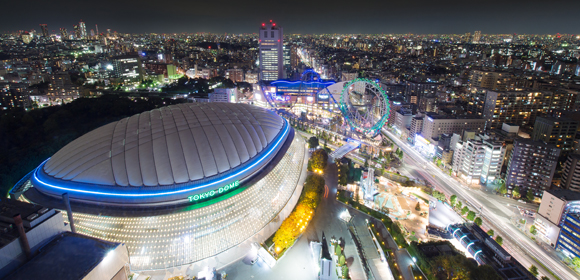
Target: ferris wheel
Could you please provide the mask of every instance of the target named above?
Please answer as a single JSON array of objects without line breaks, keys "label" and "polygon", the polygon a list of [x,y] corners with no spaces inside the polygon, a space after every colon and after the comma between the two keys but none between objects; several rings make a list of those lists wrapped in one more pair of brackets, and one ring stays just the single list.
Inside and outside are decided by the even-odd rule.
[{"label": "ferris wheel", "polygon": [[379,134],[381,129],[388,120],[389,112],[389,107],[388,98],[385,91],[375,82],[369,79],[361,78],[357,78],[345,84],[341,95],[339,107],[346,121],[355,132],[365,137],[373,138]]}]

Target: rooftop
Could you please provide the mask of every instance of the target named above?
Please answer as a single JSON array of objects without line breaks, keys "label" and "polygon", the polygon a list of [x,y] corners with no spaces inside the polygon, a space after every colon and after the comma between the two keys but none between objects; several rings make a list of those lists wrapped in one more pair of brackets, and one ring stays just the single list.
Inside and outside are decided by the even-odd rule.
[{"label": "rooftop", "polygon": [[575,201],[580,200],[580,192],[570,191],[572,190],[560,189],[553,189],[545,191],[563,200],[570,201]]},{"label": "rooftop", "polygon": [[6,280],[29,279],[81,279],[85,276],[105,258],[109,252],[115,249],[119,244],[105,241],[79,234],[65,232],[41,249],[37,255],[5,279]]}]

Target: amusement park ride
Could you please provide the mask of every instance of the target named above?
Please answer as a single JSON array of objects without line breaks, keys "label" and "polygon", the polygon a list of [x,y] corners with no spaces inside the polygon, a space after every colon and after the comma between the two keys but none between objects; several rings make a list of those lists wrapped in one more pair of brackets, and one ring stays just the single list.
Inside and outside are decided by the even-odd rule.
[{"label": "amusement park ride", "polygon": [[[331,111],[333,107],[337,107],[343,119],[343,124],[348,125],[350,132],[358,138],[366,141],[377,138],[388,119],[390,109],[386,92],[378,83],[366,78],[359,78],[346,82],[342,83],[343,87],[338,102],[328,89],[328,85],[333,85],[335,82],[325,82],[320,79],[320,75],[310,68],[302,73],[300,81],[288,82],[290,81],[275,81],[270,84],[274,85],[285,83],[294,83],[298,86],[298,90],[291,95],[298,96],[303,96],[307,98],[313,98],[321,94],[329,96],[329,103],[336,106],[328,106],[327,110]],[[278,96],[274,92],[262,90],[270,106],[275,109],[292,109],[296,104],[298,99],[296,99],[288,105],[282,108],[277,103]]]}]

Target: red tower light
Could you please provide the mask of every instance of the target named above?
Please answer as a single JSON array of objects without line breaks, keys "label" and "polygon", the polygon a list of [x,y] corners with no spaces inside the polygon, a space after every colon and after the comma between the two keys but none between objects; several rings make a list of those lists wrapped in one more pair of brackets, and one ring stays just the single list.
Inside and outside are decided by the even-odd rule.
[{"label": "red tower light", "polygon": [[262,23],[262,26],[265,26],[265,23]]}]

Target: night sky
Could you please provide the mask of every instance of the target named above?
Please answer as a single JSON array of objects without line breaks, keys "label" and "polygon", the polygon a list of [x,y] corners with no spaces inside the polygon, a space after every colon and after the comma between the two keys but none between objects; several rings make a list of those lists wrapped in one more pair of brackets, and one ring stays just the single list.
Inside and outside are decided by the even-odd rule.
[{"label": "night sky", "polygon": [[39,24],[46,23],[52,33],[57,33],[62,26],[72,31],[72,26],[82,19],[87,24],[87,33],[98,24],[100,33],[108,29],[122,33],[171,33],[194,32],[235,33],[255,33],[262,22],[273,20],[283,27],[285,33],[317,34],[326,33],[412,33],[416,34],[443,33],[463,33],[481,30],[483,34],[506,33],[531,34],[580,33],[580,0],[517,1],[503,0],[478,1],[472,0],[375,0],[353,1],[336,0],[332,1],[274,0],[143,0],[139,1],[117,0],[113,1],[65,0],[58,1],[42,0],[7,0],[2,2],[2,15],[0,19],[0,32],[13,32],[19,30],[40,29]]}]

